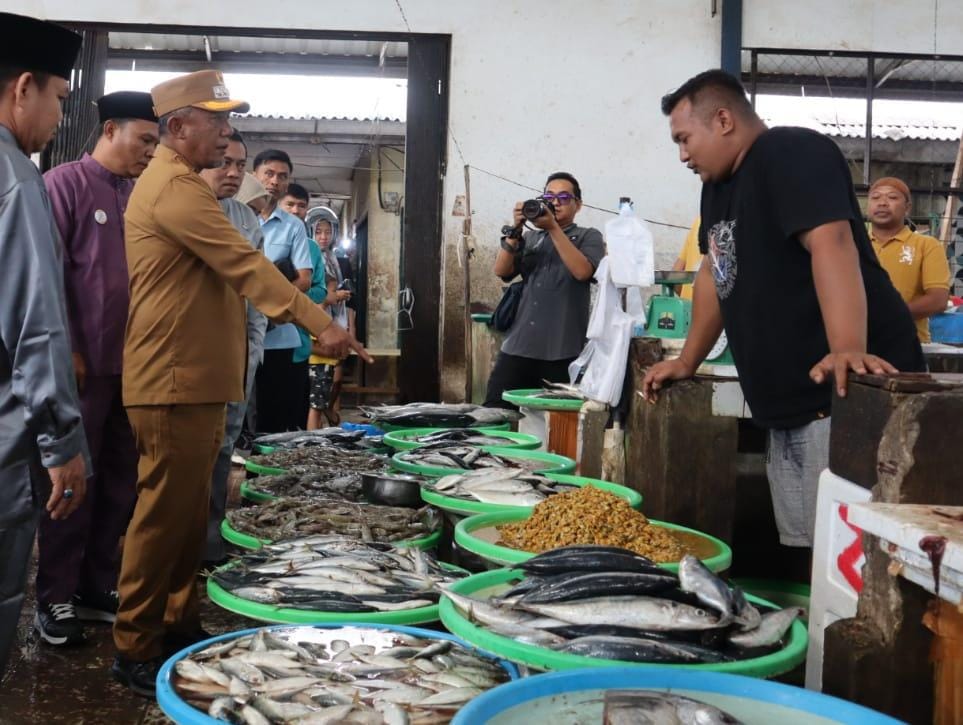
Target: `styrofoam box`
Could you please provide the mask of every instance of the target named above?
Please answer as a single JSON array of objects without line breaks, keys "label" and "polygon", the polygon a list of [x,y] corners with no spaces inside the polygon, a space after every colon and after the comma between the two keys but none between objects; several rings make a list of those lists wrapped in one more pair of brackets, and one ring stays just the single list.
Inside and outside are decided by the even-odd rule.
[{"label": "styrofoam box", "polygon": [[861,572],[865,559],[862,550],[862,532],[848,521],[849,504],[868,502],[872,496],[870,491],[825,469],[820,477],[817,504],[817,512],[813,556],[813,566],[809,620],[809,642],[806,664],[806,688],[821,691],[822,681],[824,632],[827,626],[838,620],[855,617],[859,592],[863,585]]}]

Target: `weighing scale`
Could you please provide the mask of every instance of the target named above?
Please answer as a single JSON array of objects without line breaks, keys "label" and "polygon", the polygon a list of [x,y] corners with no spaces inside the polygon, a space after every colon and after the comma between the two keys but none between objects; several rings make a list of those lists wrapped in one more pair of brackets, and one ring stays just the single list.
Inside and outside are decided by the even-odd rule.
[{"label": "weighing scale", "polygon": [[[684,340],[687,336],[691,323],[692,301],[681,298],[678,293],[680,286],[693,283],[697,272],[675,271],[656,271],[654,274],[655,282],[661,286],[661,293],[650,296],[646,317],[647,323],[645,335],[665,340]],[[734,361],[728,346],[724,331],[709,353],[704,364],[718,366],[734,366]],[[672,349],[681,349],[678,343],[670,344],[664,347]]]}]

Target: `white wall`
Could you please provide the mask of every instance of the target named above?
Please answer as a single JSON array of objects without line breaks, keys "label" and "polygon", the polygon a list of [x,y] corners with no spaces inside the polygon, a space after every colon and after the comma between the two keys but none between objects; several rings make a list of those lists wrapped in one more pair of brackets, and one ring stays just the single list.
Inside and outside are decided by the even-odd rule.
[{"label": "white wall", "polygon": [[811,0],[807,3],[797,0],[744,0],[743,47],[784,48],[959,55],[963,55],[963,2],[955,0]]},{"label": "white wall", "polygon": [[[710,0],[670,0],[590,2],[583,0],[557,0],[548,4],[515,0],[465,1],[401,0],[412,32],[452,35],[450,126],[465,159],[449,141],[449,171],[445,184],[445,209],[451,210],[455,195],[465,192],[462,165],[466,162],[538,189],[549,172],[565,168],[580,178],[587,203],[614,209],[620,195],[631,195],[646,216],[685,225],[696,213],[698,190],[696,179],[679,165],[657,102],[662,94],[696,72],[718,64],[720,45],[720,17],[710,18]],[[358,0],[354,3],[293,0],[212,0],[204,4],[190,0],[115,2],[111,0],[0,0],[0,8],[53,19],[95,22],[408,32],[394,0]],[[497,301],[497,282],[489,275],[499,229],[516,200],[531,197],[531,192],[473,171],[472,192],[479,255],[472,267],[474,297]],[[459,337],[464,333],[460,320],[460,274],[452,251],[461,231],[461,218],[449,218],[446,224],[446,337]],[[455,397],[462,388],[460,360],[445,360],[446,397]],[[682,232],[655,229],[662,253],[667,259],[681,242]],[[586,210],[579,222],[601,227],[608,215]],[[445,339],[443,348],[458,351],[464,347],[454,339]]]}]

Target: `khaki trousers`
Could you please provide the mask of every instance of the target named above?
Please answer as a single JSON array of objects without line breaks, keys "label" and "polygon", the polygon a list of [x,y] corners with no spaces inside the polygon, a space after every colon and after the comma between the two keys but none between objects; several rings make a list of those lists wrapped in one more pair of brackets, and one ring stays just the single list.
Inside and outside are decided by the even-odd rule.
[{"label": "khaki trousers", "polygon": [[194,633],[200,626],[196,578],[204,551],[212,470],[224,434],[225,405],[221,403],[165,406],[133,406],[127,408],[139,455],[136,505],[125,539],[118,588],[120,604],[113,630],[115,643],[119,653],[135,661],[145,661],[163,654],[164,633]]}]

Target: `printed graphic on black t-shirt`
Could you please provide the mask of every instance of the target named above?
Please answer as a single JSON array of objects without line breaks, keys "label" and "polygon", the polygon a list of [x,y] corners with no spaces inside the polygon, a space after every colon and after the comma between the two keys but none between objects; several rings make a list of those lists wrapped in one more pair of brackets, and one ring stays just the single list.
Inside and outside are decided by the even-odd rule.
[{"label": "printed graphic on black t-shirt", "polygon": [[831,384],[815,385],[808,376],[812,367],[830,352],[813,279],[811,256],[799,240],[802,233],[831,222],[848,221],[857,247],[868,306],[868,350],[904,371],[922,371],[925,365],[910,312],[879,264],[868,238],[845,159],[831,139],[806,129],[778,128],[764,132],[755,142],[730,180],[703,186],[700,247],[710,263],[728,339],[747,401],[756,422],[768,428],[794,428],[829,413],[831,402]]},{"label": "printed graphic on black t-shirt", "polygon": [[722,299],[726,299],[730,294],[735,284],[737,272],[737,261],[735,237],[736,220],[730,220],[717,222],[708,230],[708,251],[711,263],[711,267],[718,295]]}]

